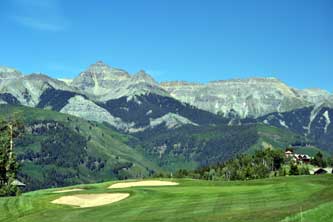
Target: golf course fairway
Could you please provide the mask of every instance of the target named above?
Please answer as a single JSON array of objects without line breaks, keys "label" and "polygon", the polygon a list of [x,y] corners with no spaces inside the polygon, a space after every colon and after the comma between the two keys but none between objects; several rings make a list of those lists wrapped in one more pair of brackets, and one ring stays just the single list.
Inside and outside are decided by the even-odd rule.
[{"label": "golf course fairway", "polygon": [[[22,194],[18,197],[8,197],[0,198],[0,221],[63,222],[109,221],[116,222],[139,221],[148,221],[152,222],[161,221],[169,222],[174,221],[190,222],[195,221],[201,222],[205,221],[246,222],[270,221],[274,222],[278,221],[289,222],[293,221],[312,222],[328,222],[333,221],[333,175],[323,175],[321,176],[308,176],[280,177],[260,180],[227,182],[219,181],[209,181],[185,179],[161,179],[165,181],[176,182],[177,186],[146,186],[109,189],[110,185],[124,181],[115,181],[97,184],[79,185],[65,188],[41,190]],[[51,203],[55,200],[64,196],[77,195],[92,195],[111,194],[113,193],[128,193],[128,197],[114,203],[93,207],[83,208]],[[73,189],[71,193],[55,193],[56,190]]]}]

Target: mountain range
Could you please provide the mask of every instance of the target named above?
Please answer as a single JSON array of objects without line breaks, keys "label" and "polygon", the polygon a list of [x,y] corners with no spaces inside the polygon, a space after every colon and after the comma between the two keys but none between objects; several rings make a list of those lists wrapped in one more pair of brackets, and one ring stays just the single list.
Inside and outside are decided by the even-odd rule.
[{"label": "mountain range", "polygon": [[[38,74],[22,75],[22,73],[12,68],[4,67],[0,67],[0,91],[3,93],[9,93],[16,97],[22,105],[35,106],[38,104],[40,95],[48,88],[52,88],[65,91],[69,91],[83,94],[94,101],[104,102],[125,97],[131,98],[137,95],[152,94],[171,97],[180,101],[194,106],[203,110],[226,115],[232,111],[242,118],[249,117],[258,117],[269,113],[289,111],[298,108],[325,103],[332,103],[333,99],[333,95],[325,90],[319,89],[304,89],[302,90],[290,87],[281,81],[275,78],[258,78],[236,79],[210,82],[206,84],[193,83],[180,81],[158,83],[148,74],[142,70],[131,76],[127,71],[120,69],[111,67],[101,61],[98,61],[79,74],[75,79],[54,79],[42,74]],[[14,83],[16,87],[12,87]]]},{"label": "mountain range", "polygon": [[[17,111],[23,112],[29,135],[19,141],[19,152],[23,166],[22,177],[34,182],[32,169],[39,169],[40,165],[46,165],[53,169],[61,164],[61,158],[67,159],[58,152],[83,153],[74,168],[69,164],[66,169],[74,169],[65,172],[54,186],[70,184],[76,182],[96,181],[96,175],[103,179],[118,178],[127,178],[148,175],[157,170],[173,171],[182,168],[191,168],[223,161],[231,158],[235,155],[264,147],[273,147],[284,148],[292,144],[306,144],[314,149],[320,148],[326,153],[333,153],[333,95],[325,90],[317,89],[296,89],[275,78],[253,78],[216,81],[203,84],[178,81],[159,83],[143,70],[131,75],[125,70],[111,67],[99,60],[73,79],[55,79],[43,74],[34,74],[25,75],[13,68],[0,67],[0,113],[5,116]],[[67,151],[65,144],[51,145],[56,141],[52,134],[57,135],[57,139],[66,138],[73,143]],[[95,132],[117,135],[118,146],[113,142],[111,137],[107,139],[98,137]],[[45,169],[43,186],[48,187],[51,173]],[[50,126],[61,126],[68,134],[68,138]],[[76,116],[80,124],[73,125],[70,120]],[[75,150],[78,144],[82,144],[82,150]],[[53,154],[50,149],[60,149]],[[36,139],[40,132],[43,139]],[[34,129],[42,126],[42,132]],[[128,158],[134,155],[139,159]],[[115,157],[117,152],[123,154]],[[119,168],[119,172],[112,169]],[[45,118],[40,119],[39,114]]]}]

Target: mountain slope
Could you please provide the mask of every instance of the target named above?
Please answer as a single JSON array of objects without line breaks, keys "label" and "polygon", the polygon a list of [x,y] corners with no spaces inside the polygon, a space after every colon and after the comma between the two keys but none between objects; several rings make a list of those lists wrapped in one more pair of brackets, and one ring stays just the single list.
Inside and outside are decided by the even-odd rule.
[{"label": "mountain slope", "polygon": [[40,96],[49,88],[77,93],[86,96],[86,98],[94,102],[105,102],[126,97],[130,98],[150,94],[155,94],[160,96],[171,97],[182,102],[189,104],[197,108],[219,114],[227,118],[230,114],[236,115],[242,118],[255,118],[275,112],[284,112],[328,102],[333,102],[333,95],[324,90],[318,89],[307,89],[301,90],[290,87],[281,81],[275,78],[259,78],[237,79],[210,82],[206,84],[191,83],[185,82],[166,82],[159,84],[148,74],[143,71],[140,71],[133,75],[124,70],[111,67],[101,61],[91,65],[72,80],[65,79],[61,81],[42,75],[33,74],[31,75],[22,75],[22,73],[14,69],[6,67],[0,67],[0,93],[8,93],[15,97],[21,104],[34,107],[39,103]]},{"label": "mountain slope", "polygon": [[161,86],[175,98],[183,102],[188,103],[201,109],[210,111],[214,113],[220,113],[225,115],[234,110],[241,118],[250,117],[258,117],[273,112],[278,111],[280,112],[293,110],[293,109],[306,106],[310,103],[298,95],[296,91],[277,79],[273,78],[250,78],[248,79],[240,79],[210,82],[206,84],[201,84],[181,82],[170,82],[162,83]]},{"label": "mountain slope", "polygon": [[258,121],[263,122],[267,124],[282,128],[286,128],[305,136],[310,140],[314,142],[319,147],[328,151],[333,152],[333,109],[331,104],[327,104],[323,104],[318,106],[313,106],[282,113],[274,113],[258,118]]},{"label": "mountain slope", "polygon": [[[210,119],[209,123],[216,119],[218,123],[221,119],[209,113],[181,103],[170,97],[167,92],[163,90],[153,78],[143,71],[141,71],[134,75],[130,75],[125,71],[120,69],[112,68],[102,62],[98,62],[91,66],[72,81],[68,83],[50,78],[44,75],[22,75],[13,69],[3,68],[3,81],[0,88],[0,103],[19,104],[46,109],[50,109],[55,111],[72,115],[89,120],[100,122],[106,122],[117,129],[126,132],[134,132],[156,127],[157,125],[164,124],[171,126],[179,126],[187,124],[192,124],[196,126],[199,114],[204,119]],[[134,105],[138,100],[142,100],[140,107]],[[193,113],[198,117],[193,120]],[[123,113],[124,109],[127,109],[127,114]],[[157,97],[159,99],[148,99]],[[121,103],[122,107],[117,106]],[[178,108],[182,114],[179,114]],[[140,116],[136,115],[140,112]]]},{"label": "mountain slope", "polygon": [[138,152],[127,145],[128,137],[112,130],[107,126],[95,122],[91,122],[72,116],[51,111],[19,106],[0,105],[0,117],[5,118],[15,113],[24,123],[26,127],[26,133],[15,142],[15,150],[21,165],[21,169],[19,174],[22,181],[27,184],[28,189],[33,189],[99,181],[114,179],[132,178],[146,176],[159,169],[159,167],[148,161]]},{"label": "mountain slope", "polygon": [[[145,95],[140,95],[133,97],[122,97],[118,99],[108,101],[104,103],[99,103],[97,104],[109,111],[114,116],[119,118],[128,123],[133,123],[132,132],[141,131],[148,128],[154,128],[158,122],[164,123],[168,123],[168,120],[172,121],[173,117],[178,114],[179,119],[187,120],[182,122],[185,124],[189,123],[193,125],[225,124],[229,122],[227,119],[215,115],[209,112],[201,110],[187,104],[182,103],[172,98],[154,94],[147,94]],[[165,121],[158,121],[162,119]]]},{"label": "mountain slope", "polygon": [[32,74],[28,75],[16,76],[12,78],[5,78],[1,80],[0,85],[0,93],[5,93],[10,94],[16,98],[22,105],[33,107],[37,106],[40,100],[40,96],[44,93],[44,91],[51,88],[60,90],[71,91],[72,89],[63,82],[49,77],[45,75],[39,74]]},{"label": "mountain slope", "polygon": [[210,165],[228,160],[241,153],[251,152],[257,149],[272,148],[284,149],[288,146],[298,141],[304,141],[303,137],[286,129],[282,129],[262,124],[250,124],[238,126],[230,126],[224,124],[215,126],[196,126],[188,125],[171,130],[165,130],[165,128],[161,127],[134,134],[139,140],[130,140],[130,145],[144,153],[151,160],[155,162],[160,166],[169,170],[174,171],[181,168],[188,169],[195,169],[196,167]]},{"label": "mountain slope", "polygon": [[141,95],[147,93],[151,93],[168,96],[167,92],[162,89],[153,78],[143,71],[141,71],[134,75],[130,75],[126,71],[119,69],[110,67],[101,61],[98,62],[90,66],[70,83],[70,85],[89,97],[95,100],[102,101],[106,101],[126,96],[129,97],[136,95]]}]

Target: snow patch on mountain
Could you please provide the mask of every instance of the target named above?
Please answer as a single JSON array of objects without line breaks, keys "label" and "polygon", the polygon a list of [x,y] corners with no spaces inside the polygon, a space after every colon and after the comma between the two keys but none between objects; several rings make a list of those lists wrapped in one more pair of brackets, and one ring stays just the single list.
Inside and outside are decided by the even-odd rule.
[{"label": "snow patch on mountain", "polygon": [[281,120],[279,120],[280,125],[286,128],[289,128],[285,121]]},{"label": "snow patch on mountain", "polygon": [[331,120],[330,119],[328,110],[326,110],[323,115],[326,121],[325,127],[324,128],[324,132],[327,133],[328,126],[331,124]]}]

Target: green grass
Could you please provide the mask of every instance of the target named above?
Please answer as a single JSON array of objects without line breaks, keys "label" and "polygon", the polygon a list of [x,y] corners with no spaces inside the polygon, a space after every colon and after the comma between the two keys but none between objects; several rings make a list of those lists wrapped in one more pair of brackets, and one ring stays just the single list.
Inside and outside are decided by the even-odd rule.
[{"label": "green grass", "polygon": [[286,129],[283,129],[263,124],[258,124],[257,127],[259,138],[256,144],[255,144],[249,148],[246,152],[251,154],[255,152],[255,150],[261,150],[261,149],[270,147],[274,148],[283,149],[283,150],[298,139],[299,137],[298,135]]},{"label": "green grass", "polygon": [[333,221],[333,202],[329,202],[324,204],[318,206],[318,207],[302,212],[302,211],[301,207],[300,210],[301,212],[293,216],[288,217],[282,222],[296,222],[300,221],[304,222],[323,221]]},{"label": "green grass", "polygon": [[[13,115],[28,127],[31,123],[44,121],[57,123],[64,126],[70,132],[75,132],[79,129],[78,134],[88,140],[86,150],[87,153],[86,158],[90,157],[99,158],[106,160],[104,168],[97,171],[90,170],[82,164],[77,166],[78,170],[75,173],[71,167],[65,168],[59,165],[55,165],[54,161],[47,164],[40,164],[35,160],[26,160],[21,163],[20,174],[29,176],[29,180],[20,179],[32,189],[50,187],[50,181],[54,181],[52,172],[62,173],[61,184],[68,185],[82,183],[91,183],[103,181],[116,180],[120,178],[135,178],[149,175],[148,169],[151,170],[162,171],[158,165],[146,159],[144,155],[135,149],[126,144],[131,137],[120,133],[112,129],[107,125],[86,120],[69,115],[47,110],[40,109],[21,106],[0,105],[0,119],[5,119],[9,118]],[[41,144],[43,140],[55,138],[53,133],[36,134],[32,134],[27,130],[20,138],[23,142],[20,143],[16,141],[15,152],[17,156],[22,155],[31,150],[37,153],[41,151]],[[111,173],[116,167],[124,163],[133,163],[132,167],[120,169],[116,175]],[[70,162],[70,156],[67,155]],[[77,138],[70,138],[74,140]]]},{"label": "green grass", "polygon": [[313,176],[283,177],[269,179],[240,182],[203,181],[186,179],[176,180],[181,185],[168,187],[147,187],[127,188],[114,190],[106,189],[109,185],[116,182],[76,186],[87,188],[82,193],[128,192],[132,195],[123,201],[99,207],[83,209],[52,204],[49,202],[66,194],[53,194],[51,189],[26,193],[19,197],[0,198],[0,221],[40,221],[55,222],[68,221],[74,222],[97,221],[152,221],[190,221],[223,221],[227,222],[258,221],[300,221],[300,212],[302,212],[302,221],[328,222],[332,217],[333,190],[331,186],[333,182],[333,176],[329,175]]}]

